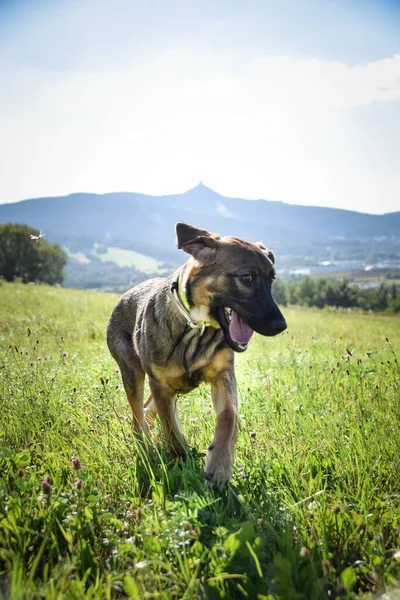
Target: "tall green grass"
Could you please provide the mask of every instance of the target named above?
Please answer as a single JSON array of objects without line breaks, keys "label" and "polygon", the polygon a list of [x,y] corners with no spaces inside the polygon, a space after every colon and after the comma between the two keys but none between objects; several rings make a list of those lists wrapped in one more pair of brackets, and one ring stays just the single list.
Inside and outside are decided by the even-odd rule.
[{"label": "tall green grass", "polygon": [[[205,489],[202,470],[205,451],[212,437],[214,423],[209,390],[204,386],[179,399],[181,419],[192,449],[184,461],[170,458],[159,444],[150,447],[132,436],[129,410],[117,368],[106,348],[104,330],[117,296],[45,287],[3,284],[0,290],[0,593],[6,598],[222,598],[279,599],[372,598],[386,590],[392,599],[400,582],[400,374],[396,354],[400,346],[400,319],[392,316],[328,310],[285,309],[289,330],[273,340],[256,336],[247,352],[236,359],[241,419],[234,474],[231,484],[221,495]],[[156,424],[154,439],[159,441],[160,431]]]}]

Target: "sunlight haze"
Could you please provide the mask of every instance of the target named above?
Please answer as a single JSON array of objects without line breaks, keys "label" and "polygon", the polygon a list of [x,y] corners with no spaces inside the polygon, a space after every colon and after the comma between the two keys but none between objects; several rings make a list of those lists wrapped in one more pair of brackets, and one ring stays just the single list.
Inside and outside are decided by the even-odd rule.
[{"label": "sunlight haze", "polygon": [[56,2],[2,2],[0,9],[0,160],[1,168],[0,203],[80,192],[132,191],[158,195],[183,192],[201,181],[222,195],[334,207],[374,213],[400,211],[400,5],[394,1],[337,1],[317,0],[185,2],[152,2],[89,0]]}]

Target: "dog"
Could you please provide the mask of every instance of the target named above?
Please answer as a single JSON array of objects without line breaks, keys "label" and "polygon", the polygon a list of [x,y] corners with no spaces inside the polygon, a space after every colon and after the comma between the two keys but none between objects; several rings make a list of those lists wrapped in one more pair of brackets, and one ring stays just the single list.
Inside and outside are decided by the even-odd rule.
[{"label": "dog", "polygon": [[[286,322],[271,293],[271,285],[274,278],[274,254],[260,242],[251,243],[235,237],[221,237],[217,234],[180,222],[176,226],[177,247],[190,255],[189,260],[169,277],[151,279],[141,283],[123,295],[112,312],[107,326],[107,342],[111,354],[118,364],[133,417],[133,426],[137,433],[144,432],[149,438],[149,425],[157,413],[161,421],[162,434],[168,449],[176,455],[186,455],[187,442],[181,429],[176,404],[176,395],[191,391],[202,382],[210,383],[213,404],[216,415],[216,427],[214,437],[206,456],[205,473],[206,485],[220,491],[231,477],[238,431],[238,409],[237,388],[234,369],[234,353],[245,351],[254,331],[265,336],[274,336],[286,330]],[[151,393],[144,405],[144,376],[147,374]]]}]

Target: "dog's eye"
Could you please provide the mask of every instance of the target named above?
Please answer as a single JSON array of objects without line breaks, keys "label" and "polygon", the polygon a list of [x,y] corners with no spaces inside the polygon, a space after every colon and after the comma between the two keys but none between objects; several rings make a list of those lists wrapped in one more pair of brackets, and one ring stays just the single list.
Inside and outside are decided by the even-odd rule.
[{"label": "dog's eye", "polygon": [[245,284],[250,285],[253,281],[253,276],[250,274],[245,274],[241,276],[241,279]]}]

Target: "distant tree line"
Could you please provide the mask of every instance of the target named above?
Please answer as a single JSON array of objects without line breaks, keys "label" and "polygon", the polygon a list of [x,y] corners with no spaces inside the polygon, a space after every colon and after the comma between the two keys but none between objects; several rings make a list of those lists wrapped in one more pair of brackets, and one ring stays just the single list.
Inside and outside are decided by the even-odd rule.
[{"label": "distant tree line", "polygon": [[67,262],[67,256],[64,250],[57,244],[50,244],[45,239],[32,240],[31,236],[39,236],[39,231],[26,225],[11,223],[0,225],[0,276],[7,281],[18,279],[25,283],[34,282],[42,282],[52,285],[63,282],[63,270]]},{"label": "distant tree line", "polygon": [[[277,302],[282,305],[293,304],[321,308],[328,306],[347,308],[359,308],[363,310],[400,312],[400,298],[395,283],[384,284],[366,289],[358,286],[347,279],[314,278],[306,276],[298,281],[287,283],[280,279],[274,282],[272,292]],[[64,279],[64,271],[68,258],[67,254],[60,245],[48,243],[45,239],[32,240],[30,236],[39,236],[39,231],[26,225],[8,223],[0,226],[0,276],[8,281],[20,280],[25,283],[32,282],[41,282],[49,284],[63,283]],[[119,268],[115,264],[93,260],[89,265],[70,261],[66,283],[68,287],[89,288],[121,292],[152,276],[131,267]],[[155,272],[153,276],[160,276]]]},{"label": "distant tree line", "polygon": [[[81,263],[75,260],[69,260],[66,277],[64,283],[65,287],[80,289],[92,289],[102,291],[123,293],[151,276],[139,271],[132,267],[118,267],[115,263],[109,262],[102,262],[94,257],[89,264]],[[155,277],[160,275],[154,274]]]},{"label": "distant tree line", "polygon": [[328,306],[347,308],[359,308],[363,310],[400,312],[400,297],[397,293],[397,289],[395,283],[387,285],[383,283],[378,286],[365,289],[353,284],[347,279],[313,278],[306,276],[299,281],[286,283],[279,279],[274,282],[272,290],[274,297],[278,303],[283,305],[292,304],[321,308]]}]

